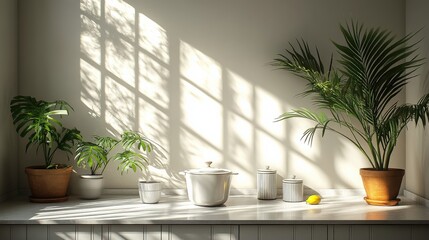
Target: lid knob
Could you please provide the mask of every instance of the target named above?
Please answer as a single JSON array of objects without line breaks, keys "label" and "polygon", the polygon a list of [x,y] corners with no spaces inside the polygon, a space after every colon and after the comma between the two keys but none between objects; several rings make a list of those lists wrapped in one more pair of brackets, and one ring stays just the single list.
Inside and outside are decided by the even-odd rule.
[{"label": "lid knob", "polygon": [[266,166],[266,170],[269,170],[270,166]]},{"label": "lid knob", "polygon": [[211,167],[212,161],[206,161],[205,163],[209,169]]}]

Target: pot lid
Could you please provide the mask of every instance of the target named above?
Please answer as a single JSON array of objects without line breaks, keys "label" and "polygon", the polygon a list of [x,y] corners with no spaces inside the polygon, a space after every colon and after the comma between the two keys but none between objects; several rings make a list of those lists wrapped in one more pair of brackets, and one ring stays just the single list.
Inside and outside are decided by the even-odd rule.
[{"label": "pot lid", "polygon": [[291,184],[303,183],[303,180],[301,179],[297,179],[295,175],[290,176],[289,178],[285,179],[283,179],[283,183],[293,183]]},{"label": "pot lid", "polygon": [[265,169],[258,169],[257,171],[258,173],[267,174],[276,174],[276,170],[270,169],[270,166],[266,166]]},{"label": "pot lid", "polygon": [[211,167],[212,161],[208,161],[204,163],[207,165],[207,166],[203,168],[186,170],[185,172],[187,173],[194,174],[229,174],[233,171],[226,169],[215,168]]}]

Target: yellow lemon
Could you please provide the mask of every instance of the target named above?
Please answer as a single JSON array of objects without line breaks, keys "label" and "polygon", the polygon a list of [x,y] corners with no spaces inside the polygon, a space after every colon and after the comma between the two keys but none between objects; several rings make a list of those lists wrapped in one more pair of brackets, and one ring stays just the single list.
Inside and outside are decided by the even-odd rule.
[{"label": "yellow lemon", "polygon": [[306,203],[312,205],[316,205],[320,203],[321,199],[322,198],[318,195],[312,195],[308,197],[306,201]]}]

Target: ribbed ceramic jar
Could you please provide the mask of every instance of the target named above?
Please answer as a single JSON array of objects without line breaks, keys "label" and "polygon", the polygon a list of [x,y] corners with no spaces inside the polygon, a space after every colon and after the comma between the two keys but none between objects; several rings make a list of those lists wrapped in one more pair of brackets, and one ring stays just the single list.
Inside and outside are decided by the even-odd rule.
[{"label": "ribbed ceramic jar", "polygon": [[162,187],[161,182],[153,181],[146,181],[140,180],[139,183],[139,195],[143,203],[151,204],[158,203],[160,200]]},{"label": "ribbed ceramic jar", "polygon": [[265,169],[258,169],[257,172],[257,198],[263,200],[271,200],[276,199],[277,195],[276,176],[276,170],[271,170],[268,165]]},{"label": "ribbed ceramic jar", "polygon": [[283,180],[283,201],[290,202],[298,202],[303,201],[303,180],[301,179],[297,179],[294,177],[286,179]]}]

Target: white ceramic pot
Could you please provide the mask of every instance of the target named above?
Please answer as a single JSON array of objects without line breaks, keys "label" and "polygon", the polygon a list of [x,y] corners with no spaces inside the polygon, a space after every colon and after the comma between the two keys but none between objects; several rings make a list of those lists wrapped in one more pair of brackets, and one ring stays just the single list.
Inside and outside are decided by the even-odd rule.
[{"label": "white ceramic pot", "polygon": [[188,196],[189,200],[196,205],[203,206],[218,206],[224,204],[227,200],[229,196],[230,187],[231,179],[231,175],[236,175],[239,173],[233,173],[232,171],[224,169],[219,169],[210,167],[212,162],[206,162],[207,166],[206,168],[187,170],[180,173],[185,176],[186,181]]},{"label": "white ceramic pot", "polygon": [[271,200],[276,199],[277,195],[277,187],[276,170],[272,170],[268,165],[265,169],[258,169],[257,172],[257,198],[263,200]]},{"label": "white ceramic pot", "polygon": [[103,189],[103,175],[81,175],[80,178],[80,187],[79,185],[80,198],[85,199],[96,199],[100,197]]},{"label": "white ceramic pot", "polygon": [[141,181],[143,180],[139,181],[139,195],[142,202],[145,203],[152,204],[157,203],[160,201],[162,186],[161,187],[161,182],[153,181]]},{"label": "white ceramic pot", "polygon": [[287,179],[283,179],[283,201],[290,202],[299,202],[304,200],[303,197],[303,180],[301,179],[297,179],[295,178],[297,177],[293,176],[292,177]]}]

